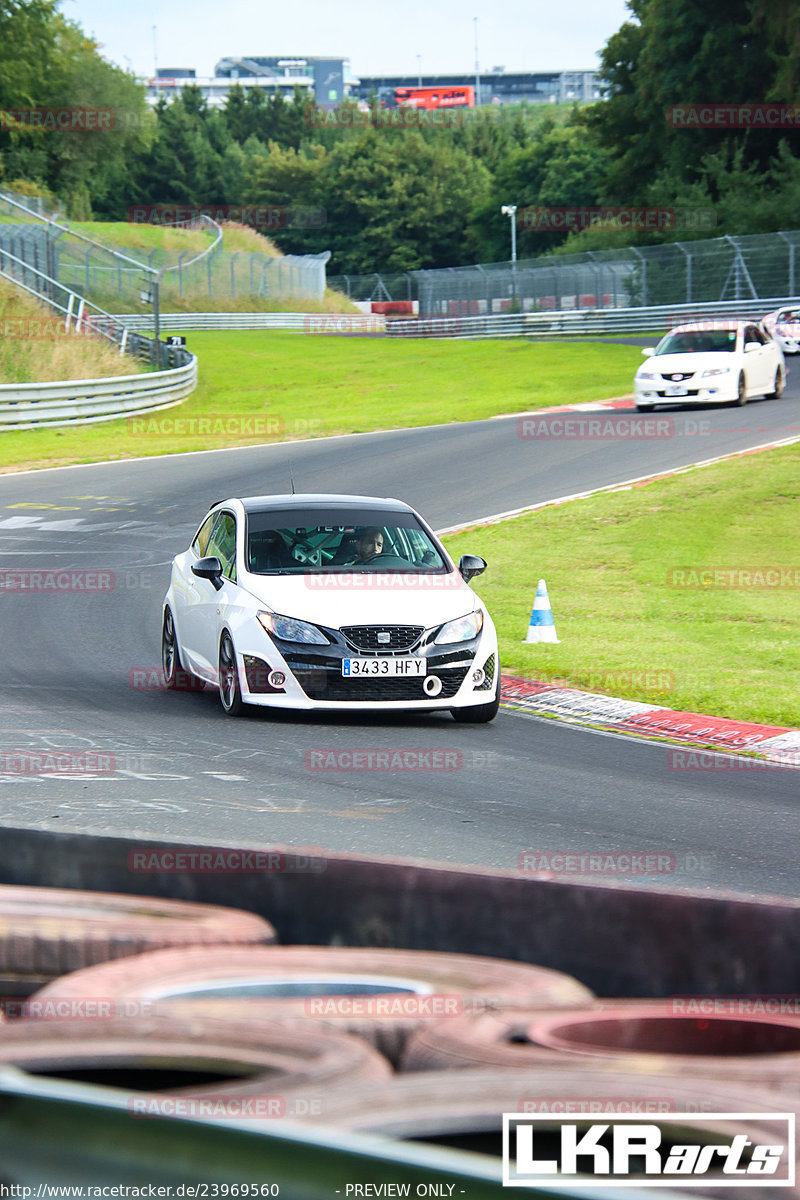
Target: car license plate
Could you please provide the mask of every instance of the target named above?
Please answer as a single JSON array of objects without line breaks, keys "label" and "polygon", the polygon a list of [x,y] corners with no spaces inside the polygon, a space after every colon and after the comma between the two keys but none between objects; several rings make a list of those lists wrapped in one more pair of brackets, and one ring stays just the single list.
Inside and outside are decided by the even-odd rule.
[{"label": "car license plate", "polygon": [[682,385],[673,385],[675,384],[665,386],[665,395],[670,396],[684,396],[688,395],[688,389]]},{"label": "car license plate", "polygon": [[369,677],[421,677],[427,674],[427,659],[421,657],[387,658],[347,658],[342,660],[342,675],[346,677],[364,676]]}]

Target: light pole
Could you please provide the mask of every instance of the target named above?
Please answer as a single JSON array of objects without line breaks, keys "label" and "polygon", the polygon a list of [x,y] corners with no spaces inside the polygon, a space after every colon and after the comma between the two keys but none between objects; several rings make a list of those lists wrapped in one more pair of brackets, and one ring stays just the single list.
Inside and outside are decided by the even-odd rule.
[{"label": "light pole", "polygon": [[422,75],[421,64],[422,58],[421,54],[417,54],[416,56],[418,64],[418,85],[421,89],[422,85]]},{"label": "light pole", "polygon": [[480,106],[480,79],[479,66],[478,43],[478,17],[473,17],[474,27],[475,68],[475,102],[476,106]]},{"label": "light pole", "polygon": [[516,221],[517,205],[505,205],[501,207],[501,214],[509,216],[511,227],[511,261],[515,263],[517,259],[516,246]]}]

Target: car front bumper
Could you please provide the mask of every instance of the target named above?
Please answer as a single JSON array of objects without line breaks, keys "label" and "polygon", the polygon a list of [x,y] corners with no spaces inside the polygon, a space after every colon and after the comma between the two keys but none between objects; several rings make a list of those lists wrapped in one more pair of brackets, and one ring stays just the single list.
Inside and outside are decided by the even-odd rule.
[{"label": "car front bumper", "polygon": [[[309,710],[445,710],[484,704],[493,700],[500,672],[496,632],[487,617],[480,637],[463,643],[439,645],[428,643],[413,647],[406,655],[400,651],[385,654],[355,649],[335,630],[336,641],[326,646],[287,643],[258,630],[240,630],[235,638],[243,701],[252,705]],[[344,676],[342,669],[343,659],[360,657],[383,658],[424,657],[427,661],[427,675],[414,677]],[[422,688],[425,680],[435,678],[441,682],[441,690],[432,697]],[[277,671],[286,677],[281,687],[271,686],[269,677]]]}]

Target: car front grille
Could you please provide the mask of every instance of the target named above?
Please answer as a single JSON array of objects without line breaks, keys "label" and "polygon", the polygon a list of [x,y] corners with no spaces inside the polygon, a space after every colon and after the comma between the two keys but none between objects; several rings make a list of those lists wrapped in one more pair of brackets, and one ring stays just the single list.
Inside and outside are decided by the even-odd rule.
[{"label": "car front grille", "polygon": [[341,633],[350,644],[358,649],[380,653],[407,650],[418,642],[424,631],[424,627],[395,625],[387,626],[353,626],[341,628]]},{"label": "car front grille", "polygon": [[668,382],[682,382],[693,377],[696,372],[691,372],[683,373],[675,372],[673,373],[662,373],[661,378]]}]

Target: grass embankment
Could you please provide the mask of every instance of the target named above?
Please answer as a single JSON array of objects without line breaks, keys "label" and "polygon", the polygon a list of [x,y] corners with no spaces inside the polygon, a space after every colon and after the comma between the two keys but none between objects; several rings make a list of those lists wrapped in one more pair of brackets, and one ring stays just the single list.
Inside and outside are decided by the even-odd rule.
[{"label": "grass embankment", "polygon": [[[3,461],[10,466],[39,466],[164,454],[333,434],[473,420],[499,414],[626,393],[640,354],[635,347],[590,344],[565,346],[512,340],[465,342],[306,335],[283,332],[188,333],[187,348],[199,356],[199,387],[184,404],[148,419],[140,418],[56,431],[39,430],[2,434]],[[199,419],[212,420],[211,432],[200,431]]]},{"label": "grass embankment", "polygon": [[[64,334],[64,318],[5,281],[0,281],[0,384],[30,383],[136,374],[140,368],[133,358],[123,355],[103,341],[80,334]],[[13,438],[26,435],[4,435]]]},{"label": "grass embankment", "polygon": [[[605,494],[445,538],[453,556],[469,552],[484,556],[490,567],[473,585],[487,603],[498,627],[503,668],[506,672],[679,709],[769,724],[800,726],[800,572],[797,519],[800,490],[800,447],[795,446],[729,461],[627,491]],[[560,645],[523,645],[538,578],[546,578]]]},{"label": "grass embankment", "polygon": [[[257,254],[277,261],[285,257],[271,239],[251,227],[227,222],[222,224],[223,236],[221,252],[213,257],[210,264],[204,259],[192,266],[190,262],[212,244],[215,234],[199,229],[185,229],[154,224],[94,221],[69,223],[72,229],[155,267],[177,264],[179,257],[183,257],[184,271],[168,270],[163,274],[160,285],[161,312],[357,312],[357,308],[341,293],[327,288],[321,300],[283,294],[277,299],[275,273],[262,275],[263,260],[252,260],[250,256]],[[139,295],[144,278],[134,271],[128,275],[108,271],[108,284],[100,284],[103,277],[95,270],[89,299],[110,313],[149,312],[149,308],[141,304]],[[75,262],[75,282],[81,286],[86,243],[67,240],[62,244],[61,259],[64,270],[69,271],[68,263]]]}]

